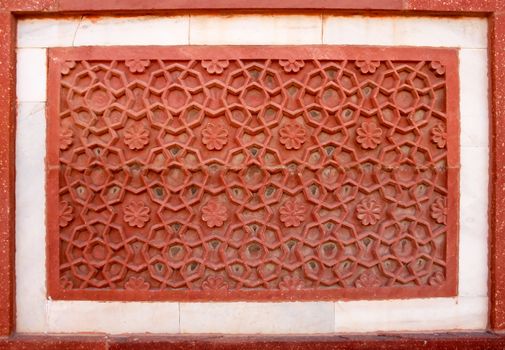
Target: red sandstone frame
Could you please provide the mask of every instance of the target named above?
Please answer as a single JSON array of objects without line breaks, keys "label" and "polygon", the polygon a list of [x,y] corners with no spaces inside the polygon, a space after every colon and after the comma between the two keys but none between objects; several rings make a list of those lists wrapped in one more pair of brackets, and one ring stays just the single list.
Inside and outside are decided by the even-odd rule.
[{"label": "red sandstone frame", "polygon": [[[422,347],[426,349],[505,349],[505,336],[494,332],[505,331],[505,225],[505,214],[502,210],[505,206],[505,2],[501,0],[326,0],[287,0],[276,2],[268,0],[142,0],[0,0],[0,111],[0,172],[0,260],[0,349],[17,349],[26,348],[49,349],[130,349],[145,348],[156,349],[167,348],[190,349],[201,348],[224,349],[261,349],[274,348],[374,349],[378,347],[385,349],[401,349]],[[235,11],[296,11],[300,12],[321,11],[358,14],[476,16],[488,18],[490,26],[489,36],[490,92],[491,99],[490,128],[491,151],[490,162],[490,283],[489,327],[486,333],[439,335],[402,335],[375,337],[368,336],[354,337],[327,336],[323,337],[189,337],[110,337],[67,337],[63,338],[51,336],[30,337],[15,335],[15,271],[14,266],[15,244],[14,220],[15,188],[15,115],[16,102],[15,89],[16,83],[15,68],[16,24],[19,17],[28,15],[59,16],[70,14],[126,14],[130,15],[175,12],[209,12],[222,10]]]},{"label": "red sandstone frame", "polygon": [[[68,221],[62,223],[62,216],[57,211],[47,210],[47,225],[48,258],[47,268],[49,273],[47,275],[48,296],[54,299],[83,299],[83,300],[167,300],[188,301],[259,300],[274,301],[275,300],[338,300],[358,299],[356,298],[389,299],[394,296],[395,298],[457,296],[457,247],[458,247],[459,149],[458,135],[459,106],[459,82],[457,72],[458,69],[457,51],[453,49],[432,48],[383,48],[382,50],[372,50],[360,47],[340,47],[340,46],[192,46],[151,47],[141,49],[131,47],[83,47],[83,48],[49,48],[48,57],[49,57],[48,71],[48,103],[47,103],[47,150],[46,163],[47,163],[47,208],[57,208],[62,202],[71,208],[74,213],[81,212],[87,219],[79,223],[79,219],[70,214]],[[205,195],[206,199],[196,199],[191,201],[192,211],[181,211],[192,219],[186,220],[180,216],[181,206],[178,202],[174,207],[164,195],[164,193],[171,193],[170,200],[176,196],[180,184],[171,187],[160,178],[172,178],[175,183],[178,180],[170,175],[172,173],[157,173],[153,162],[157,162],[160,156],[165,157],[159,152],[165,147],[172,153],[173,142],[176,138],[170,134],[162,138],[170,138],[170,143],[162,143],[162,148],[157,148],[158,144],[133,151],[125,143],[118,144],[116,141],[106,141],[111,143],[111,148],[103,148],[95,141],[88,144],[84,140],[93,137],[95,131],[90,131],[90,134],[79,132],[79,126],[87,125],[81,118],[86,119],[84,105],[79,104],[79,102],[71,102],[78,99],[77,95],[68,99],[65,87],[75,82],[75,89],[83,86],[77,82],[79,77],[88,76],[89,72],[97,72],[101,68],[107,66],[107,63],[120,61],[126,57],[127,59],[141,59],[149,56],[150,62],[143,73],[133,72],[125,66],[114,64],[114,72],[121,73],[124,80],[129,81],[125,86],[135,86],[143,85],[142,74],[149,80],[144,82],[151,86],[153,72],[159,72],[157,64],[163,62],[162,69],[170,72],[187,64],[187,60],[198,61],[202,57],[211,59],[216,56],[219,59],[230,60],[230,67],[226,67],[226,71],[211,75],[209,80],[201,85],[205,89],[211,89],[217,82],[229,82],[230,87],[241,93],[242,104],[246,110],[253,114],[258,105],[248,107],[247,91],[259,91],[255,89],[266,87],[260,80],[254,80],[254,85],[241,85],[236,83],[237,70],[231,67],[238,58],[244,65],[244,61],[254,60],[255,66],[245,69],[260,69],[263,66],[257,60],[266,58],[273,59],[275,57],[293,57],[304,61],[304,71],[308,70],[310,73],[305,73],[309,77],[320,71],[318,67],[314,72],[310,66],[316,62],[327,72],[335,68],[331,65],[343,59],[358,57],[367,61],[379,58],[388,63],[384,65],[393,67],[401,75],[400,72],[410,72],[404,64],[407,62],[416,65],[416,71],[430,81],[428,89],[436,96],[441,90],[440,86],[443,86],[445,96],[443,103],[435,97],[423,96],[432,103],[431,113],[445,118],[447,130],[450,130],[446,148],[442,148],[429,140],[432,124],[439,125],[440,120],[432,116],[416,124],[416,130],[421,134],[428,133],[427,142],[416,141],[416,147],[423,149],[423,152],[429,152],[429,157],[434,159],[431,161],[421,160],[422,154],[412,156],[412,159],[416,159],[416,167],[424,180],[413,185],[397,182],[393,179],[402,177],[403,168],[407,163],[388,162],[386,159],[397,155],[386,156],[390,151],[386,151],[389,148],[378,146],[375,150],[381,151],[373,153],[360,147],[358,142],[356,146],[356,162],[347,159],[347,156],[335,157],[344,169],[350,173],[345,175],[345,181],[332,178],[330,182],[337,181],[343,188],[347,188],[348,181],[354,181],[364,188],[364,191],[369,190],[371,193],[374,189],[351,174],[356,168],[364,169],[371,166],[370,159],[377,159],[376,170],[373,170],[374,176],[388,178],[389,180],[379,180],[385,186],[379,190],[383,195],[376,194],[379,202],[385,212],[394,209],[386,209],[390,200],[387,198],[386,182],[395,181],[396,186],[411,186],[410,188],[422,187],[423,181],[437,182],[437,177],[443,178],[437,186],[441,192],[437,194],[437,189],[429,195],[419,195],[417,206],[429,206],[429,196],[437,197],[443,191],[447,190],[448,217],[444,225],[433,224],[428,221],[429,216],[421,221],[410,221],[412,236],[405,236],[409,241],[413,238],[418,249],[412,248],[414,260],[409,260],[409,254],[397,254],[397,244],[408,241],[400,236],[396,238],[387,237],[381,244],[390,244],[386,240],[393,240],[391,253],[378,253],[385,260],[381,261],[380,258],[374,262],[374,259],[363,253],[342,253],[342,258],[339,255],[330,255],[328,261],[324,259],[324,254],[319,251],[308,253],[313,243],[316,244],[316,250],[326,247],[331,253],[336,246],[332,238],[309,238],[312,228],[333,224],[333,216],[331,220],[317,209],[321,205],[328,204],[328,208],[331,208],[332,196],[318,197],[319,204],[315,207],[304,197],[296,199],[308,212],[317,211],[317,219],[306,225],[308,219],[304,217],[299,223],[294,223],[291,228],[288,225],[279,225],[275,214],[266,214],[268,217],[254,216],[254,221],[247,219],[249,216],[239,214],[226,217],[227,225],[221,226],[223,222],[214,225],[200,225],[199,205],[219,197],[215,193],[221,188],[221,192],[225,187],[216,187],[205,180],[201,182],[196,178],[212,174],[221,174],[225,182],[234,184],[237,176],[242,177],[242,186],[252,193],[256,193],[258,184],[254,181],[254,185],[247,181],[247,169],[256,169],[257,164],[261,164],[261,171],[267,171],[264,176],[267,182],[262,186],[270,188],[269,186],[279,186],[281,192],[284,191],[279,200],[268,200],[264,202],[269,206],[269,212],[275,213],[279,209],[281,201],[285,205],[285,198],[292,198],[286,193],[294,188],[288,189],[285,183],[275,179],[277,170],[292,159],[299,159],[301,170],[297,170],[306,175],[300,175],[301,177],[310,177],[304,166],[327,169],[332,165],[325,160],[324,163],[317,163],[305,157],[302,152],[309,152],[312,156],[314,147],[327,151],[330,144],[321,138],[318,130],[311,130],[310,122],[314,125],[324,125],[328,133],[331,133],[336,145],[339,145],[338,134],[332,133],[329,119],[301,121],[303,130],[310,130],[313,139],[319,139],[315,142],[303,139],[297,149],[284,147],[283,144],[273,143],[271,140],[265,140],[265,156],[248,156],[250,150],[260,147],[257,143],[248,143],[243,136],[236,134],[238,148],[230,145],[233,141],[228,142],[228,136],[225,136],[221,155],[214,148],[209,148],[189,140],[189,142],[176,142],[177,152],[175,154],[187,154],[172,159],[166,164],[167,169],[180,169],[173,166],[180,164],[187,169],[186,175],[191,186],[196,183],[206,189],[205,192],[213,192],[212,195]],[[168,242],[169,255],[175,249],[183,251],[180,244],[186,244],[187,253],[173,256],[166,261],[154,251],[159,247],[158,238],[155,239],[151,235],[153,232],[158,232],[160,226],[156,224],[156,217],[152,218],[148,213],[145,226],[142,222],[140,226],[123,225],[122,214],[113,214],[105,219],[111,222],[110,227],[104,230],[105,240],[93,239],[91,245],[86,245],[86,239],[83,232],[91,232],[101,230],[95,226],[97,222],[102,222],[95,210],[101,208],[99,212],[102,217],[109,207],[112,213],[121,212],[122,206],[117,204],[126,201],[125,197],[106,194],[108,201],[105,210],[92,197],[87,197],[84,203],[79,199],[89,195],[95,188],[104,188],[97,191],[118,189],[117,184],[123,180],[115,180],[121,176],[116,172],[115,160],[109,157],[108,153],[125,159],[120,168],[144,168],[147,182],[159,176],[159,180],[149,185],[152,186],[163,194],[160,196],[164,202],[158,207],[158,201],[149,201],[152,195],[146,197],[134,197],[141,200],[141,205],[145,200],[148,203],[151,213],[157,212],[165,226],[181,225],[181,227],[172,230],[170,235],[162,239]],[[94,260],[94,252],[96,248],[104,248],[111,253],[115,260],[121,249],[133,251],[135,244],[140,244],[149,256],[146,260],[146,270],[150,272],[138,278],[148,284],[148,290],[130,290],[129,281],[126,282],[126,290],[121,287],[121,276],[138,272],[129,266],[140,266],[141,271],[144,268],[128,258],[125,263],[129,268],[119,268],[120,274],[111,272],[114,266],[119,266],[118,261],[107,260],[107,254],[102,257],[102,260]],[[346,217],[344,225],[335,216],[335,225],[344,233],[347,225],[358,231],[355,241],[351,238],[350,241],[345,236],[336,236],[338,244],[342,244],[342,251],[366,249],[367,243],[388,236],[385,231],[393,225],[402,225],[403,221],[385,220],[380,225],[358,226],[361,222],[355,222]],[[212,107],[211,103],[183,105],[186,110],[201,107],[208,114],[214,113],[222,116],[210,119],[204,116],[201,122],[187,121],[182,123],[190,123],[194,137],[197,139],[202,137],[201,125],[220,125],[227,116],[223,116],[223,107],[229,110],[232,116],[238,113],[242,115],[242,109],[236,110],[236,96],[228,93],[222,96],[223,105],[218,102]],[[270,275],[266,267],[263,270],[262,266],[279,266],[276,271],[289,270],[298,263],[309,266],[310,264],[320,264],[314,261],[322,261],[317,273],[312,273],[310,267],[302,270],[307,272],[297,274],[300,271],[293,267],[295,276],[303,276],[300,279],[293,277],[304,286],[301,290],[290,290],[287,292],[281,289],[276,291],[275,279],[275,271]],[[285,102],[277,100],[273,95],[268,95],[271,101],[276,101],[273,105],[264,104],[267,111],[278,104],[284,112],[299,114],[299,110],[291,106],[289,101],[295,101],[297,94],[289,94],[293,81],[304,81],[291,70],[287,74],[281,67],[270,64],[267,67],[272,72],[276,72],[286,94]],[[349,261],[356,261],[358,266],[371,264],[379,270],[384,267],[386,275],[381,275],[379,286],[367,286],[366,288],[351,288],[353,282],[348,282],[356,272],[349,268],[348,270],[340,264],[352,265]],[[303,255],[312,259],[306,262],[297,260],[289,254],[289,259],[285,257],[285,250],[278,249],[274,238],[273,243],[267,237],[266,232],[274,229],[291,242],[301,242],[297,244],[303,245]],[[414,263],[421,268],[412,272],[410,276],[406,271],[404,279],[410,279],[419,285],[406,287],[397,281],[401,278],[395,274],[394,270],[388,271],[388,264],[394,256],[400,264],[405,263],[403,259],[407,258],[409,271]],[[226,244],[226,248],[222,248],[226,253],[221,253],[232,257],[223,260],[223,264],[231,264],[223,269],[228,272],[214,276],[215,269],[220,270],[223,268],[218,266],[209,256],[213,255],[211,247],[203,248],[210,242],[215,242],[219,248],[220,241]],[[273,140],[286,123],[286,117],[279,116],[275,119],[272,117],[263,117]],[[255,228],[260,231],[258,237],[254,236],[253,242],[241,236],[244,235],[239,233],[239,239],[233,233],[251,229],[249,225],[270,221],[268,228]],[[246,209],[260,215],[261,209],[255,211],[255,207],[244,206],[239,200],[237,207],[233,202],[238,198],[226,197],[228,201],[227,207],[222,205],[226,213],[240,211]],[[219,278],[225,288],[216,293],[204,288],[201,290],[197,284]],[[191,68],[181,75],[181,86],[187,84],[186,78],[201,76],[204,81],[206,78],[205,71],[199,72],[196,65],[190,64]],[[111,127],[110,131],[123,136],[121,123],[126,123],[114,119],[107,112],[102,116]],[[337,269],[343,288],[337,287],[333,278],[326,278],[321,271],[325,271],[324,265],[336,261],[335,265],[331,265],[326,271]],[[95,178],[89,170],[96,171],[94,174],[99,177],[103,170],[110,171],[113,175],[114,181],[108,184],[104,182],[101,185],[90,179]],[[232,136],[237,123],[246,135],[248,132],[248,121],[244,122],[232,118],[226,124]],[[97,111],[89,99],[95,89],[108,86],[106,77],[103,85],[95,85],[83,95],[91,110]],[[63,135],[68,126],[78,126],[71,131],[70,144],[62,146],[60,138],[53,135]],[[433,240],[428,240],[428,244],[418,235],[418,227],[426,227],[433,235]],[[250,264],[247,255],[248,249],[257,247],[262,252],[254,256],[254,261],[261,261],[261,265]],[[359,85],[373,84],[373,74],[356,75],[355,78],[360,80]],[[445,68],[445,74],[438,74],[430,65],[425,63],[427,59],[440,64]],[[332,116],[328,104],[324,102],[325,91],[333,91],[333,90],[322,90],[320,110]],[[398,108],[397,97],[385,105],[384,102],[376,102],[387,111],[389,108]],[[316,182],[321,190],[330,193],[331,187],[328,187],[322,172],[320,176],[321,182]],[[441,273],[438,266],[444,265],[445,279],[442,277],[443,283],[433,282],[433,276]],[[161,270],[168,265],[168,268],[181,273],[168,273],[162,277],[155,274],[160,265]],[[76,175],[81,169],[79,162],[85,162],[83,159],[88,159],[88,169],[83,177]],[[94,150],[93,154],[101,154],[97,158],[89,158],[78,150],[84,150],[86,147]],[[159,125],[151,115],[151,121],[147,129],[154,135]],[[172,124],[170,121],[164,122],[164,130],[179,130],[180,124]],[[336,201],[346,210],[352,210],[348,200],[342,195],[342,201]],[[352,124],[349,119],[343,119],[346,133],[352,134]],[[234,154],[244,155],[240,163],[246,164],[244,169],[233,161]],[[107,98],[105,102],[117,106],[119,111],[122,107],[122,101]],[[379,76],[389,76],[391,68],[378,67]],[[237,267],[248,266],[247,268],[250,272],[242,271],[241,275],[234,275],[232,270]],[[341,63],[347,74],[354,74],[352,68],[355,64]],[[129,182],[124,191],[143,194]],[[146,110],[127,109],[132,115],[140,115],[141,119]],[[384,143],[390,147],[404,147],[405,143],[396,141],[391,144],[384,140]],[[355,102],[360,113],[368,113],[364,106],[365,102]],[[192,101],[198,100],[196,88],[188,90]],[[232,254],[235,244],[246,247],[237,255]],[[112,232],[124,236],[123,244],[112,238]],[[98,269],[103,267],[104,280],[95,274],[95,267]],[[345,103],[342,108],[342,113],[350,111],[351,101]],[[302,228],[306,231],[307,236],[302,237],[293,232]],[[386,137],[391,140],[401,138],[402,134],[395,131],[394,135]],[[279,163],[275,163],[275,160],[266,161],[269,154],[279,157]],[[199,256],[198,249],[211,249],[204,257]],[[69,61],[77,62],[75,67],[68,72],[67,67]],[[309,106],[310,94],[305,94],[302,102]],[[214,159],[218,159],[227,170],[220,170]],[[447,172],[440,167],[440,160],[447,162]],[[159,104],[147,113],[159,113]],[[80,270],[85,268],[87,276],[81,280]],[[407,202],[392,202],[394,206],[408,205]],[[378,169],[398,166],[399,169],[391,169],[385,172]],[[380,94],[379,90],[373,87],[370,95]],[[221,236],[219,229],[228,226],[226,233]],[[279,265],[276,265],[276,251],[281,256]],[[319,84],[325,86],[324,89],[334,88],[323,81]],[[89,124],[89,130],[98,130],[96,124]],[[196,240],[191,237],[191,231],[201,237]],[[190,267],[196,264],[202,268],[194,268],[195,274]],[[313,182],[306,182],[306,187],[311,188]],[[377,230],[379,233],[375,236],[368,233]],[[354,283],[359,287],[362,282],[358,279]],[[191,149],[198,149],[197,158]],[[436,243],[442,236],[444,244]],[[167,109],[176,115],[177,109]],[[260,126],[254,126],[254,132],[257,133]],[[308,111],[314,112],[314,107],[307,107]],[[344,142],[352,144],[353,137]],[[80,198],[79,189],[86,194]],[[427,246],[434,248],[426,254]],[[385,86],[383,81],[376,82],[380,86]],[[386,119],[386,112],[378,112]],[[177,119],[189,120],[183,115]],[[387,279],[386,285],[383,285],[382,278]],[[422,89],[417,90],[421,99]],[[421,75],[411,79],[415,82]],[[225,191],[232,192],[235,186]],[[429,106],[430,102],[424,102],[423,105]],[[269,149],[279,153],[269,153]],[[144,239],[151,243],[141,243]],[[432,175],[428,168],[434,169]],[[145,188],[148,193],[152,187]],[[115,93],[109,89],[112,97]],[[97,164],[106,163],[106,167]],[[128,173],[133,178],[134,172]],[[421,218],[424,215],[420,212],[418,214]],[[289,246],[278,245],[287,249]],[[423,253],[415,253],[417,249]],[[389,271],[394,277],[387,275]],[[331,57],[331,60],[326,61],[327,57]],[[379,125],[384,125],[377,119]],[[191,221],[192,226],[189,226],[188,221]],[[250,284],[259,283],[253,287]],[[172,104],[176,100],[172,97]],[[359,272],[360,276],[367,276]],[[440,254],[439,249],[445,252]],[[351,257],[356,260],[347,260]],[[178,238],[174,241],[176,233]],[[84,91],[89,88],[84,86]],[[140,232],[145,232],[145,237]],[[374,271],[371,276],[376,276]],[[341,112],[333,112],[338,115]],[[93,117],[89,119],[93,123]],[[88,203],[94,203],[88,207]],[[258,275],[266,277],[254,277]],[[183,280],[181,285],[179,279]],[[445,257],[438,257],[439,254]],[[99,61],[100,65],[95,65]],[[248,90],[252,86],[253,90]],[[155,103],[146,101],[145,103]],[[397,194],[399,198],[402,194]]]}]

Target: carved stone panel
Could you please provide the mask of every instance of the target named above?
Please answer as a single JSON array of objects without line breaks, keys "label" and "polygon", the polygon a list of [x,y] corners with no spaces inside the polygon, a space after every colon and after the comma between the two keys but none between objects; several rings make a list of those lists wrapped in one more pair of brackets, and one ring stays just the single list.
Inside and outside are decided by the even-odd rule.
[{"label": "carved stone panel", "polygon": [[47,187],[49,296],[58,299],[147,300],[328,300],[442,296],[456,295],[457,279],[459,132],[457,51],[448,49],[307,47],[159,47],[50,49],[49,55]]}]

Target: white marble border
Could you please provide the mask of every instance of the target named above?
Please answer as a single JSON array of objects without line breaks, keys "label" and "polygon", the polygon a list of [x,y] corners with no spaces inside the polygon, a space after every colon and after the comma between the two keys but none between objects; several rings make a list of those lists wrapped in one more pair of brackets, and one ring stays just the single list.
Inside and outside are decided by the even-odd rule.
[{"label": "white marble border", "polygon": [[[25,333],[63,333],[84,332],[125,333],[256,333],[273,334],[395,331],[473,330],[485,329],[487,321],[487,264],[488,108],[487,55],[487,22],[483,19],[469,18],[381,17],[302,15],[251,15],[229,16],[192,16],[115,18],[86,18],[20,20],[18,30],[18,118],[16,146],[16,273],[17,331]],[[460,48],[461,112],[461,181],[459,297],[441,298],[374,301],[270,303],[212,303],[55,301],[46,299],[45,278],[45,182],[44,164],[45,148],[46,47],[98,45],[186,45],[237,45],[321,44],[344,45],[432,46]]]}]

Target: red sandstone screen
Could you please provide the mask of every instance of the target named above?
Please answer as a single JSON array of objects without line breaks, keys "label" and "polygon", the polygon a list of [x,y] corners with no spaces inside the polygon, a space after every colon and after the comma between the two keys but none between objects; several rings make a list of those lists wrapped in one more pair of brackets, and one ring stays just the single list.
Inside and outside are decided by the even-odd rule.
[{"label": "red sandstone screen", "polygon": [[48,276],[50,296],[57,299],[148,300],[289,300],[448,296],[456,294],[457,279],[459,136],[457,50],[414,48],[304,47],[276,47],[74,48],[49,50],[48,156]]}]

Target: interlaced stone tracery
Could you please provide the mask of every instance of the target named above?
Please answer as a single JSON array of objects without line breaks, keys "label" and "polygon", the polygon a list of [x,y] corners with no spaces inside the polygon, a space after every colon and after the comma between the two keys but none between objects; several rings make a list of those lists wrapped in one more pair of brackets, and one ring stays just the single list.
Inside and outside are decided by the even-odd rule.
[{"label": "interlaced stone tracery", "polygon": [[378,289],[393,287],[438,287],[446,283],[448,228],[448,131],[446,67],[435,61],[373,60],[359,60],[353,59],[230,59],[194,59],[68,60],[60,64],[59,122],[54,124],[59,136],[58,148],[48,150],[59,154],[59,209],[58,220],[60,289],[64,290],[93,291],[212,291],[211,299],[246,291],[263,291],[274,294],[289,290],[314,292],[362,289],[360,296],[373,296]]}]

